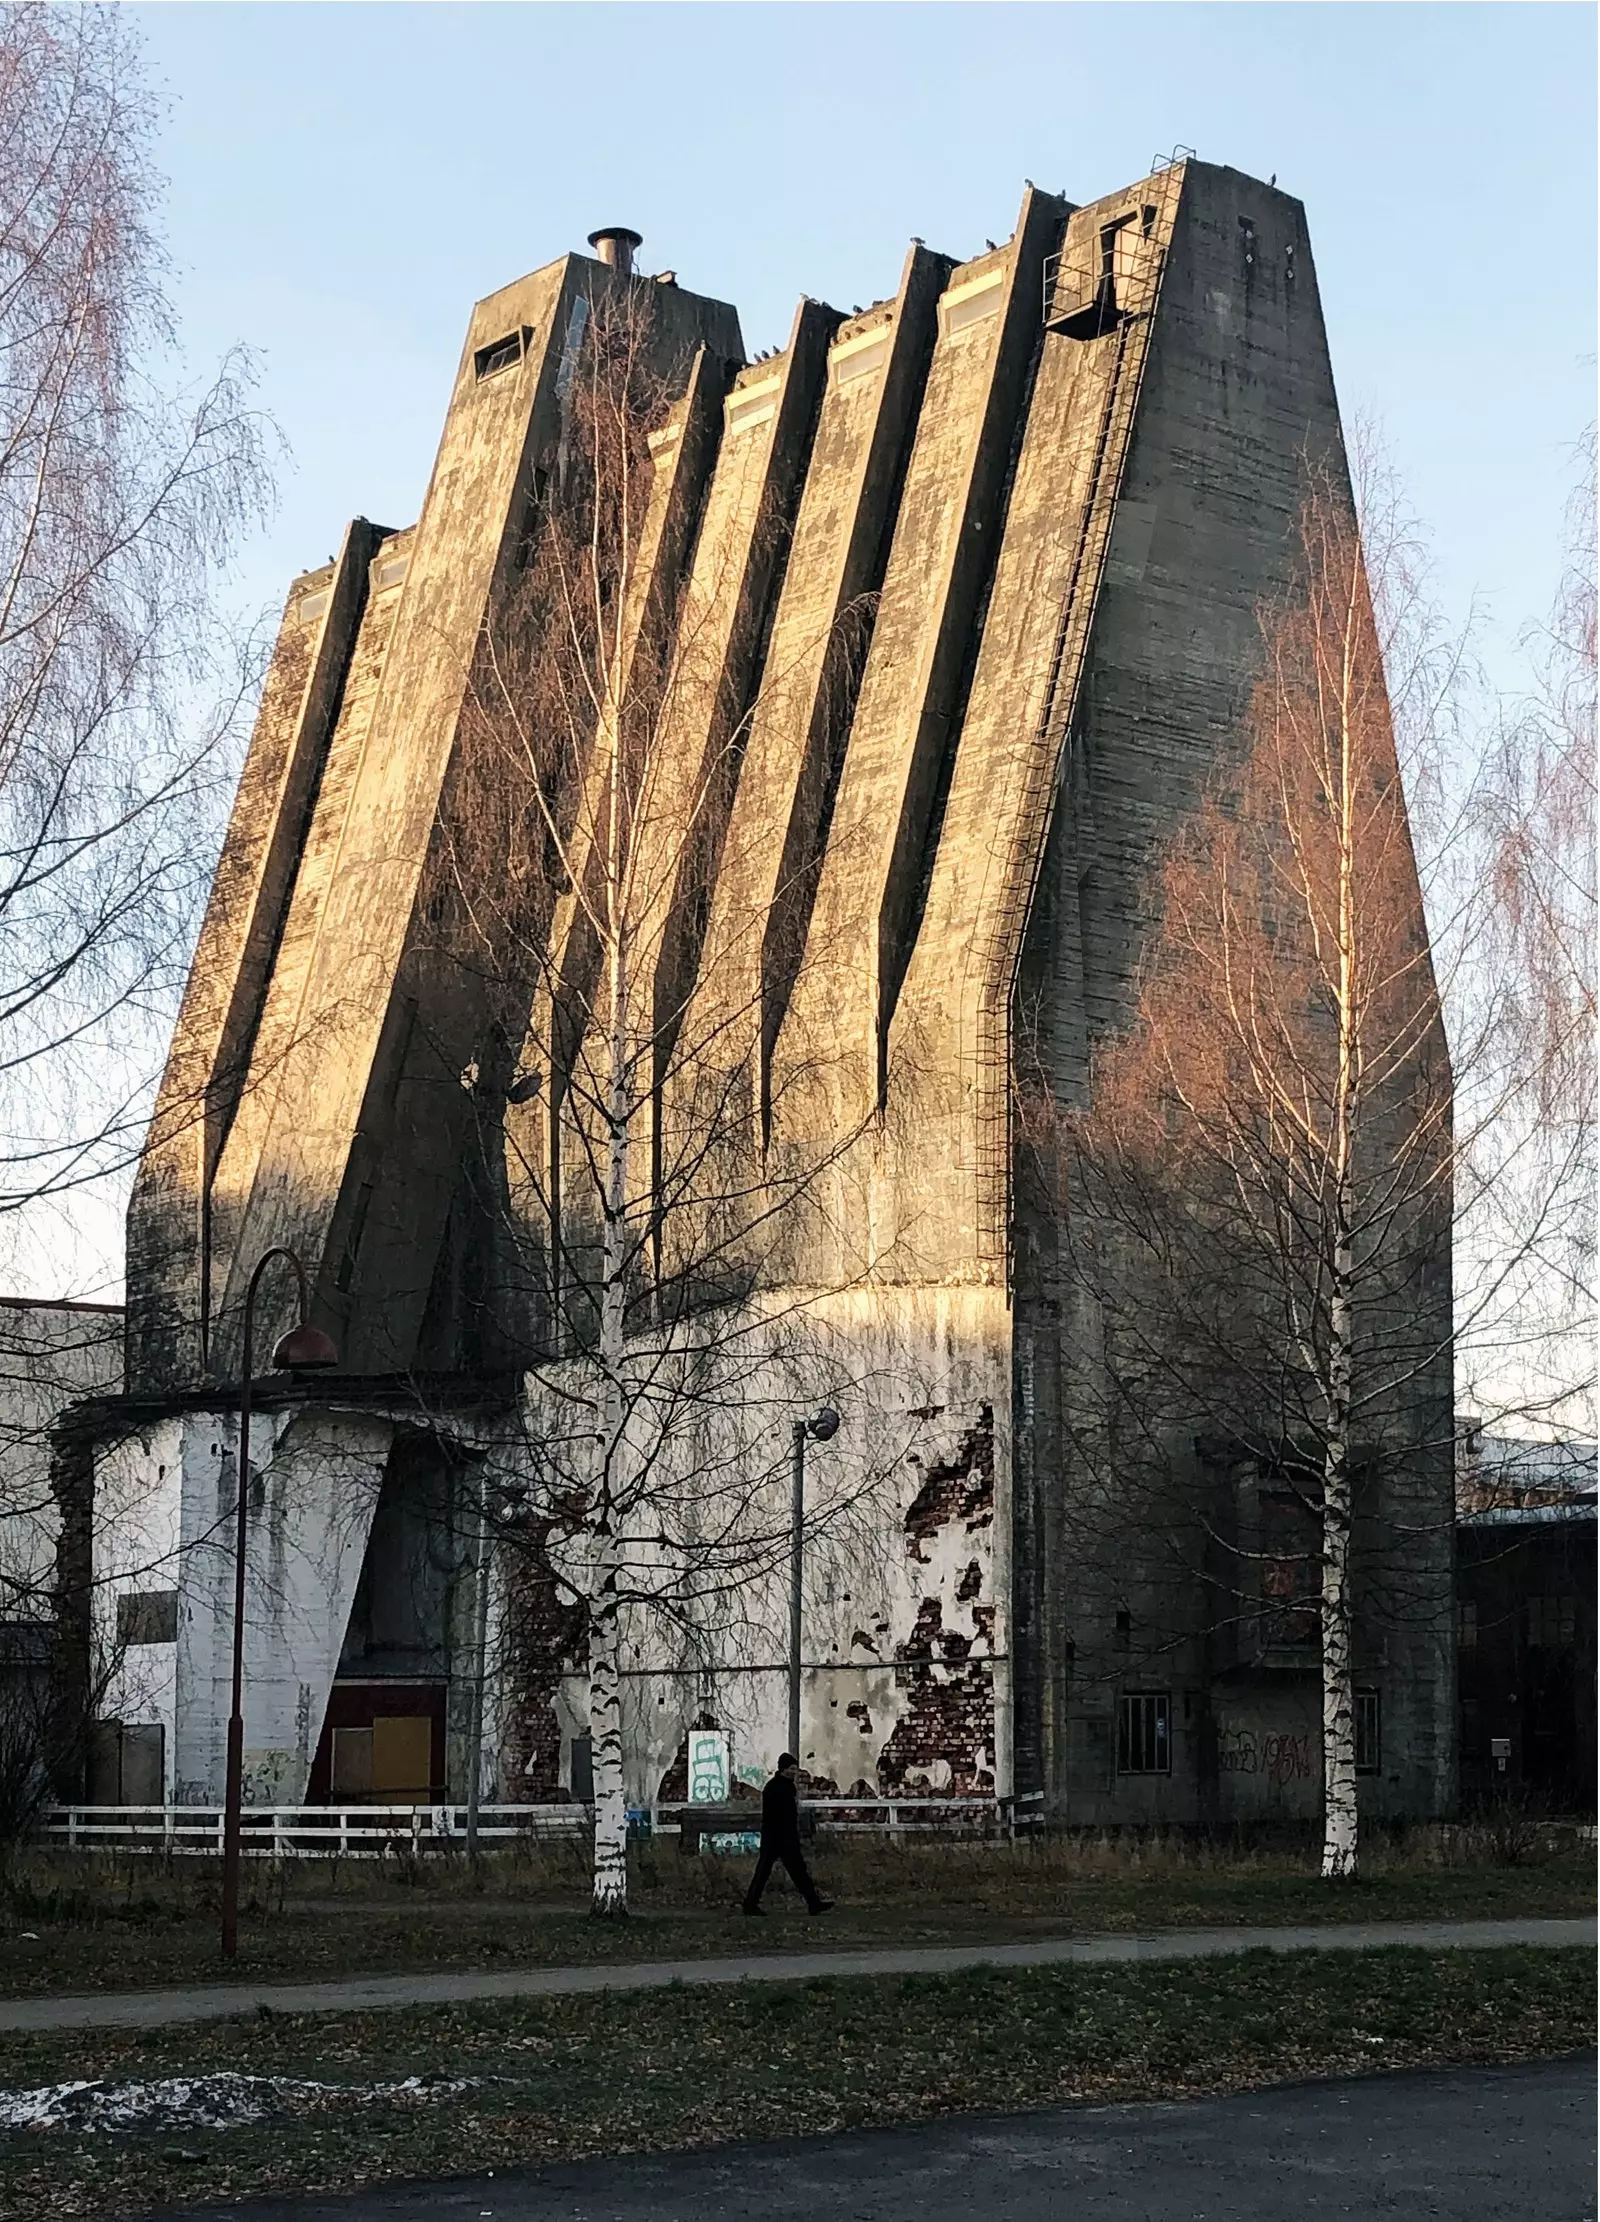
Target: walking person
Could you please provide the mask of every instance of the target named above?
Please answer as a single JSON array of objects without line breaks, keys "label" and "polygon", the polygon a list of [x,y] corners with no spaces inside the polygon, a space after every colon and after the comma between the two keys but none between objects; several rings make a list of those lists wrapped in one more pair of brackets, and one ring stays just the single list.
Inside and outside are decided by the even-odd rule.
[{"label": "walking person", "polygon": [[756,1869],[742,1907],[746,1915],[762,1915],[761,1897],[775,1865],[781,1862],[813,1916],[830,1910],[832,1902],[820,1896],[802,1854],[799,1825],[798,1782],[799,1763],[794,1754],[781,1754],[776,1771],[763,1790],[760,1853]]}]

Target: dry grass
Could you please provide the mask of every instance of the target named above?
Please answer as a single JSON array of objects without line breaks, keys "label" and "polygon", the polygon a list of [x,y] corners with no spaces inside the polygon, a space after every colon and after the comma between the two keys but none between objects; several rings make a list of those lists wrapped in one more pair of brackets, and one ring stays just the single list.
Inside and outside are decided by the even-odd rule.
[{"label": "dry grass", "polygon": [[[1310,1830],[1204,1836],[1184,1831],[1050,1831],[1006,1843],[950,1836],[821,1831],[811,1851],[852,1901],[920,1901],[996,1911],[1025,1910],[1084,1887],[1224,1887],[1315,1875],[1317,1846]],[[243,1871],[246,1908],[267,1915],[313,1901],[391,1905],[408,1892],[434,1903],[491,1901],[582,1903],[590,1881],[587,1843],[574,1838],[488,1851],[474,1866],[455,1848],[376,1859],[248,1861]],[[0,1913],[69,1921],[182,1917],[215,1908],[218,1863],[202,1858],[29,1848],[0,1869]],[[1507,1869],[1565,1873],[1593,1863],[1594,1827],[1516,1817],[1366,1831],[1362,1876],[1371,1881],[1444,1874],[1481,1877]],[[630,1851],[632,1888],[658,1908],[719,1908],[751,1862],[738,1856],[683,1857],[671,1835],[635,1840]]]},{"label": "dry grass", "polygon": [[[672,1838],[635,1844],[631,1862],[632,1917],[623,1924],[589,1920],[583,1847],[563,1844],[493,1855],[473,1869],[451,1855],[390,1862],[252,1863],[247,1867],[239,1962],[225,1971],[217,1952],[218,1877],[212,1862],[31,1854],[13,1868],[0,1928],[0,1993],[33,1994],[214,1981],[229,1972],[250,1980],[330,1979],[346,1973],[689,1957],[814,1946],[820,1932],[781,1889],[768,1901],[772,1916],[755,1931],[737,1916],[749,1859],[681,1856]],[[837,1906],[825,1930],[831,1946],[968,1942],[1217,1924],[1484,1918],[1587,1913],[1595,1902],[1592,1856],[1570,1839],[1499,1859],[1491,1832],[1430,1830],[1374,1843],[1359,1882],[1328,1886],[1319,1879],[1312,1847],[1208,1842],[1172,1835],[1131,1839],[1049,1836],[1008,1846],[909,1838],[820,1838],[813,1864]]]},{"label": "dry grass", "polygon": [[[285,2101],[273,2120],[249,2128],[96,2136],[70,2131],[11,2133],[0,2156],[0,2217],[77,2218],[146,2214],[157,2204],[509,2167],[591,2154],[674,2148],[1083,2100],[1178,2098],[1303,2077],[1432,2064],[1507,2061],[1576,2051],[1592,2042],[1595,1971],[1586,1951],[1448,1951],[1243,1956],[1209,1963],[976,1971],[956,1976],[839,1979],[715,1992],[684,1988],[374,2013],[239,2020],[198,2029],[78,2032],[0,2039],[0,2080],[30,2090],[70,2076],[142,2081],[209,2070],[318,2079],[336,2090]],[[362,2088],[408,2075],[466,2079],[466,2090],[367,2102]]]}]

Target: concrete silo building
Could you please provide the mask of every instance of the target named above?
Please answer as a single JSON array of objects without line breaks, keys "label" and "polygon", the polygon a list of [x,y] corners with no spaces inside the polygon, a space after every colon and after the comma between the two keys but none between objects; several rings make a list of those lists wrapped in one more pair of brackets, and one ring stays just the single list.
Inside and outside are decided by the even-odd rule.
[{"label": "concrete silo building", "polygon": [[[1070,1271],[1048,1199],[1019,1177],[1014,1095],[1020,1011],[1044,1086],[1077,1103],[1094,1042],[1128,1013],[1152,851],[1238,742],[1264,601],[1287,584],[1306,455],[1338,453],[1338,412],[1304,210],[1287,193],[1188,157],[1082,207],[1030,187],[1006,243],[960,262],[915,242],[892,295],[849,317],[806,300],[783,352],[747,364],[734,308],[632,268],[632,235],[603,234],[473,309],[422,515],[402,531],[350,523],[336,559],[294,580],[128,1221],[127,1380],[100,1457],[148,1473],[151,1528],[178,1596],[165,1708],[168,1780],[180,1800],[220,1797],[231,1573],[225,1533],[245,1283],[266,1249],[291,1244],[342,1359],[337,1377],[265,1388],[246,1699],[250,1796],[287,1803],[344,1790],[462,1796],[477,1664],[472,1521],[455,1516],[483,1443],[559,1355],[536,1308],[513,1301],[500,1221],[482,1205],[484,1136],[551,1113],[517,1098],[522,1044],[436,953],[434,884],[471,763],[470,675],[479,644],[510,607],[531,523],[557,472],[573,362],[598,308],[628,302],[663,392],[650,556],[681,611],[715,568],[703,615],[717,689],[749,711],[720,854],[690,948],[689,1003],[729,994],[719,917],[771,915],[806,887],[739,993],[764,1102],[819,1038],[832,1054],[801,1092],[830,1193],[783,1272],[821,1297],[834,1349],[861,1343],[860,1399],[904,1439],[873,1500],[881,1547],[805,1594],[803,1760],[814,1780],[845,1792],[1036,1793],[1068,1819],[1191,1822],[1313,1809],[1317,1675],[1236,1642],[1222,1658],[1198,1593],[1141,1643],[1141,1536],[1127,1534],[1115,1584],[1081,1566],[1059,1509],[1066,1477],[1061,1338]],[[491,1707],[487,1785],[503,1797],[557,1797],[581,1775],[580,1638],[570,1595],[526,1586]],[[1433,1617],[1376,1634],[1360,1661],[1374,1810],[1427,1815],[1451,1798],[1452,1661]],[[731,1733],[735,1773],[759,1772],[784,1734],[785,1659],[637,1661],[627,1763],[631,1798],[657,1794],[697,1717]],[[1439,1524],[1412,1544],[1420,1587],[1449,1580],[1449,1454],[1439,1450]],[[1431,1280],[1446,1378],[1416,1392],[1448,1409],[1448,1262]],[[332,1459],[363,1483],[334,1502],[319,1476]],[[855,652],[825,648],[849,611]]]}]

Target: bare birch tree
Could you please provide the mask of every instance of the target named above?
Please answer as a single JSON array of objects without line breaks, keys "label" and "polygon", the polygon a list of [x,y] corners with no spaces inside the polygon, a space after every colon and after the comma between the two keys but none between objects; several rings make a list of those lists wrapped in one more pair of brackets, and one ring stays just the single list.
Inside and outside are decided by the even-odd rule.
[{"label": "bare birch tree", "polygon": [[157,379],[175,337],[156,222],[160,186],[149,157],[155,118],[132,31],[117,9],[60,9],[23,3],[0,6],[0,1104],[7,1141],[0,1153],[0,1212],[16,1230],[123,1168],[135,1157],[233,769],[224,741],[251,674],[214,607],[214,569],[268,495],[262,418],[249,407],[250,362],[235,352],[200,390],[165,391]]},{"label": "bare birch tree", "polygon": [[[150,158],[157,117],[128,20],[115,8],[61,8],[25,3],[0,6],[0,1239],[8,1273],[58,1283],[82,1275],[77,1212],[114,1208],[117,1180],[136,1159],[231,786],[233,721],[254,676],[253,650],[221,616],[216,570],[269,495],[267,426],[250,405],[251,364],[236,352],[200,387],[166,385],[176,340],[157,225],[161,187]],[[50,1435],[61,1404],[105,1385],[117,1362],[103,1331],[74,1338],[70,1315],[49,1314],[42,1344],[27,1306],[0,1313],[0,1549],[3,1610],[19,1662],[8,1675],[8,1761],[13,1800],[80,1764],[105,1674],[93,1663],[95,1566],[78,1533],[89,1517],[63,1483]],[[53,1618],[57,1635],[45,1690],[28,1647]]]},{"label": "bare birch tree", "polygon": [[1462,1237],[1460,1369],[1464,1400],[1482,1423],[1510,1430],[1594,1435],[1594,1372],[1596,1144],[1596,636],[1594,447],[1592,431],[1580,448],[1580,474],[1568,506],[1563,572],[1550,619],[1524,636],[1532,662],[1531,685],[1497,715],[1459,811],[1450,908],[1467,955],[1458,970],[1463,1019],[1480,1046],[1475,1068],[1458,1077],[1458,1099],[1468,1107],[1468,1136],[1458,1177]]},{"label": "bare birch tree", "polygon": [[[1426,1518],[1419,1472],[1450,1470],[1450,1270],[1454,1144],[1450,1064],[1397,756],[1389,680],[1412,609],[1399,542],[1362,543],[1341,470],[1311,471],[1293,592],[1262,614],[1263,670],[1251,700],[1243,763],[1225,772],[1160,858],[1152,927],[1130,1026],[1097,1056],[1091,1106],[1067,1135],[1068,1214],[1104,1341],[1093,1365],[1107,1412],[1150,1453],[1176,1430],[1208,1429],[1229,1457],[1251,1461],[1300,1512],[1303,1541],[1270,1552],[1269,1608],[1313,1615],[1320,1641],[1325,1877],[1352,1877],[1358,1856],[1353,1655],[1356,1597],[1352,1547],[1365,1495],[1393,1526]],[[1243,1582],[1222,1610],[1244,1610]],[[1443,1615],[1445,1597],[1414,1602]]]},{"label": "bare birch tree", "polygon": [[[481,1109],[482,1206],[503,1271],[494,1303],[521,1321],[536,1363],[523,1422],[496,1455],[503,1553],[530,1557],[512,1591],[553,1582],[585,1656],[594,1782],[593,1909],[604,1917],[627,1912],[622,1680],[625,1637],[647,1626],[687,1661],[708,1659],[764,1621],[760,1600],[788,1564],[790,1423],[838,1390],[843,1363],[784,1268],[802,1256],[818,1172],[851,1138],[831,1135],[777,1163],[765,1153],[760,1051],[761,952],[772,928],[766,905],[725,899],[738,877],[729,820],[757,697],[784,677],[759,670],[762,613],[780,575],[782,517],[764,511],[737,563],[670,553],[658,453],[694,436],[695,393],[708,379],[720,415],[724,370],[706,361],[662,372],[639,290],[594,307],[569,385],[563,453],[531,520],[522,587],[483,641],[474,683],[473,768],[455,804],[439,944],[482,997],[493,1069],[465,1076]],[[840,1537],[892,1454],[857,1454],[848,1488],[820,1477],[807,1526]],[[781,895],[803,931],[811,857]],[[843,670],[862,612],[841,620]]]}]

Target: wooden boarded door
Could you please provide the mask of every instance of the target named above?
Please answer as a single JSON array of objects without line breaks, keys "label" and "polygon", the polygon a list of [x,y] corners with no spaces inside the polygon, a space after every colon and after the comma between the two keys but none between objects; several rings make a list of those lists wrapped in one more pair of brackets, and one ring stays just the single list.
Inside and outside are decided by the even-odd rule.
[{"label": "wooden boarded door", "polygon": [[376,1803],[429,1802],[432,1790],[433,1723],[428,1715],[375,1716],[371,1732],[371,1793]]}]

